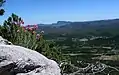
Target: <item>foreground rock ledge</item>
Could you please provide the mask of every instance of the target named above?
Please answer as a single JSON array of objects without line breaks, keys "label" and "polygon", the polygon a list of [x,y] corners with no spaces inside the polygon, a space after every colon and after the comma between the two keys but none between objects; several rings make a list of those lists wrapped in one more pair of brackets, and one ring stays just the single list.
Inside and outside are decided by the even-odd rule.
[{"label": "foreground rock ledge", "polygon": [[8,42],[7,44],[7,41],[0,37],[0,75],[61,75],[60,73],[60,69],[57,63],[54,61],[47,58],[41,54],[35,51],[19,46],[13,45],[7,45],[11,43]]}]

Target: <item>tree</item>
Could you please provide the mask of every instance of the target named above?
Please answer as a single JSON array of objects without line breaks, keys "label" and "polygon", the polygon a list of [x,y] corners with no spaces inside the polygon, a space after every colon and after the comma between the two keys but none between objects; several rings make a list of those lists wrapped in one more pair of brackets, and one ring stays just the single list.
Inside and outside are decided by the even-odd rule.
[{"label": "tree", "polygon": [[[4,15],[5,10],[2,8],[0,8],[0,16]],[[6,1],[7,0],[0,0],[0,7],[2,7]]]}]

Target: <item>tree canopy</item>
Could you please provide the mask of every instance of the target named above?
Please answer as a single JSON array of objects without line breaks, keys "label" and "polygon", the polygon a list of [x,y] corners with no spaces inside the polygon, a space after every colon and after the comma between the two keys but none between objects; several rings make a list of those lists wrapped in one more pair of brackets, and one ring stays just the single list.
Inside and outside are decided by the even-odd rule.
[{"label": "tree canopy", "polygon": [[6,1],[7,0],[0,0],[0,16],[4,15],[5,10],[2,8],[1,8],[4,4]]}]

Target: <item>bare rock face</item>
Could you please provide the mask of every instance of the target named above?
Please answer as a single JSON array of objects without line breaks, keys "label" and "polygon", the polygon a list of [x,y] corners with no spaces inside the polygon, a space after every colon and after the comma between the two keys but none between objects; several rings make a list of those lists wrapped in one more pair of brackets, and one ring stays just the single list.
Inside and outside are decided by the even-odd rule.
[{"label": "bare rock face", "polygon": [[6,40],[4,40],[1,36],[0,38],[0,75],[61,75],[60,73],[60,69],[57,63],[54,61],[47,58],[41,54],[35,51],[19,46],[13,45],[8,45],[11,43]]},{"label": "bare rock face", "polygon": [[5,45],[11,45],[13,44],[5,39],[3,39],[0,35],[0,45],[4,44]]}]

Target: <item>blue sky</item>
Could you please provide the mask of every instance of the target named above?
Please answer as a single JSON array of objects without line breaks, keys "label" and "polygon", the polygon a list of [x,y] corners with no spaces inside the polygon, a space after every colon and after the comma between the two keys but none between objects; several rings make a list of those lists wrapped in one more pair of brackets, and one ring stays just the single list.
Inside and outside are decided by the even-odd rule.
[{"label": "blue sky", "polygon": [[6,0],[6,2],[4,6],[6,12],[5,12],[4,16],[0,16],[0,24],[6,19],[13,13],[17,14],[18,15],[24,19],[25,24],[31,24],[48,23],[52,23],[60,20],[61,21],[84,21],[95,20],[106,19],[110,19],[119,18],[119,0]]}]

